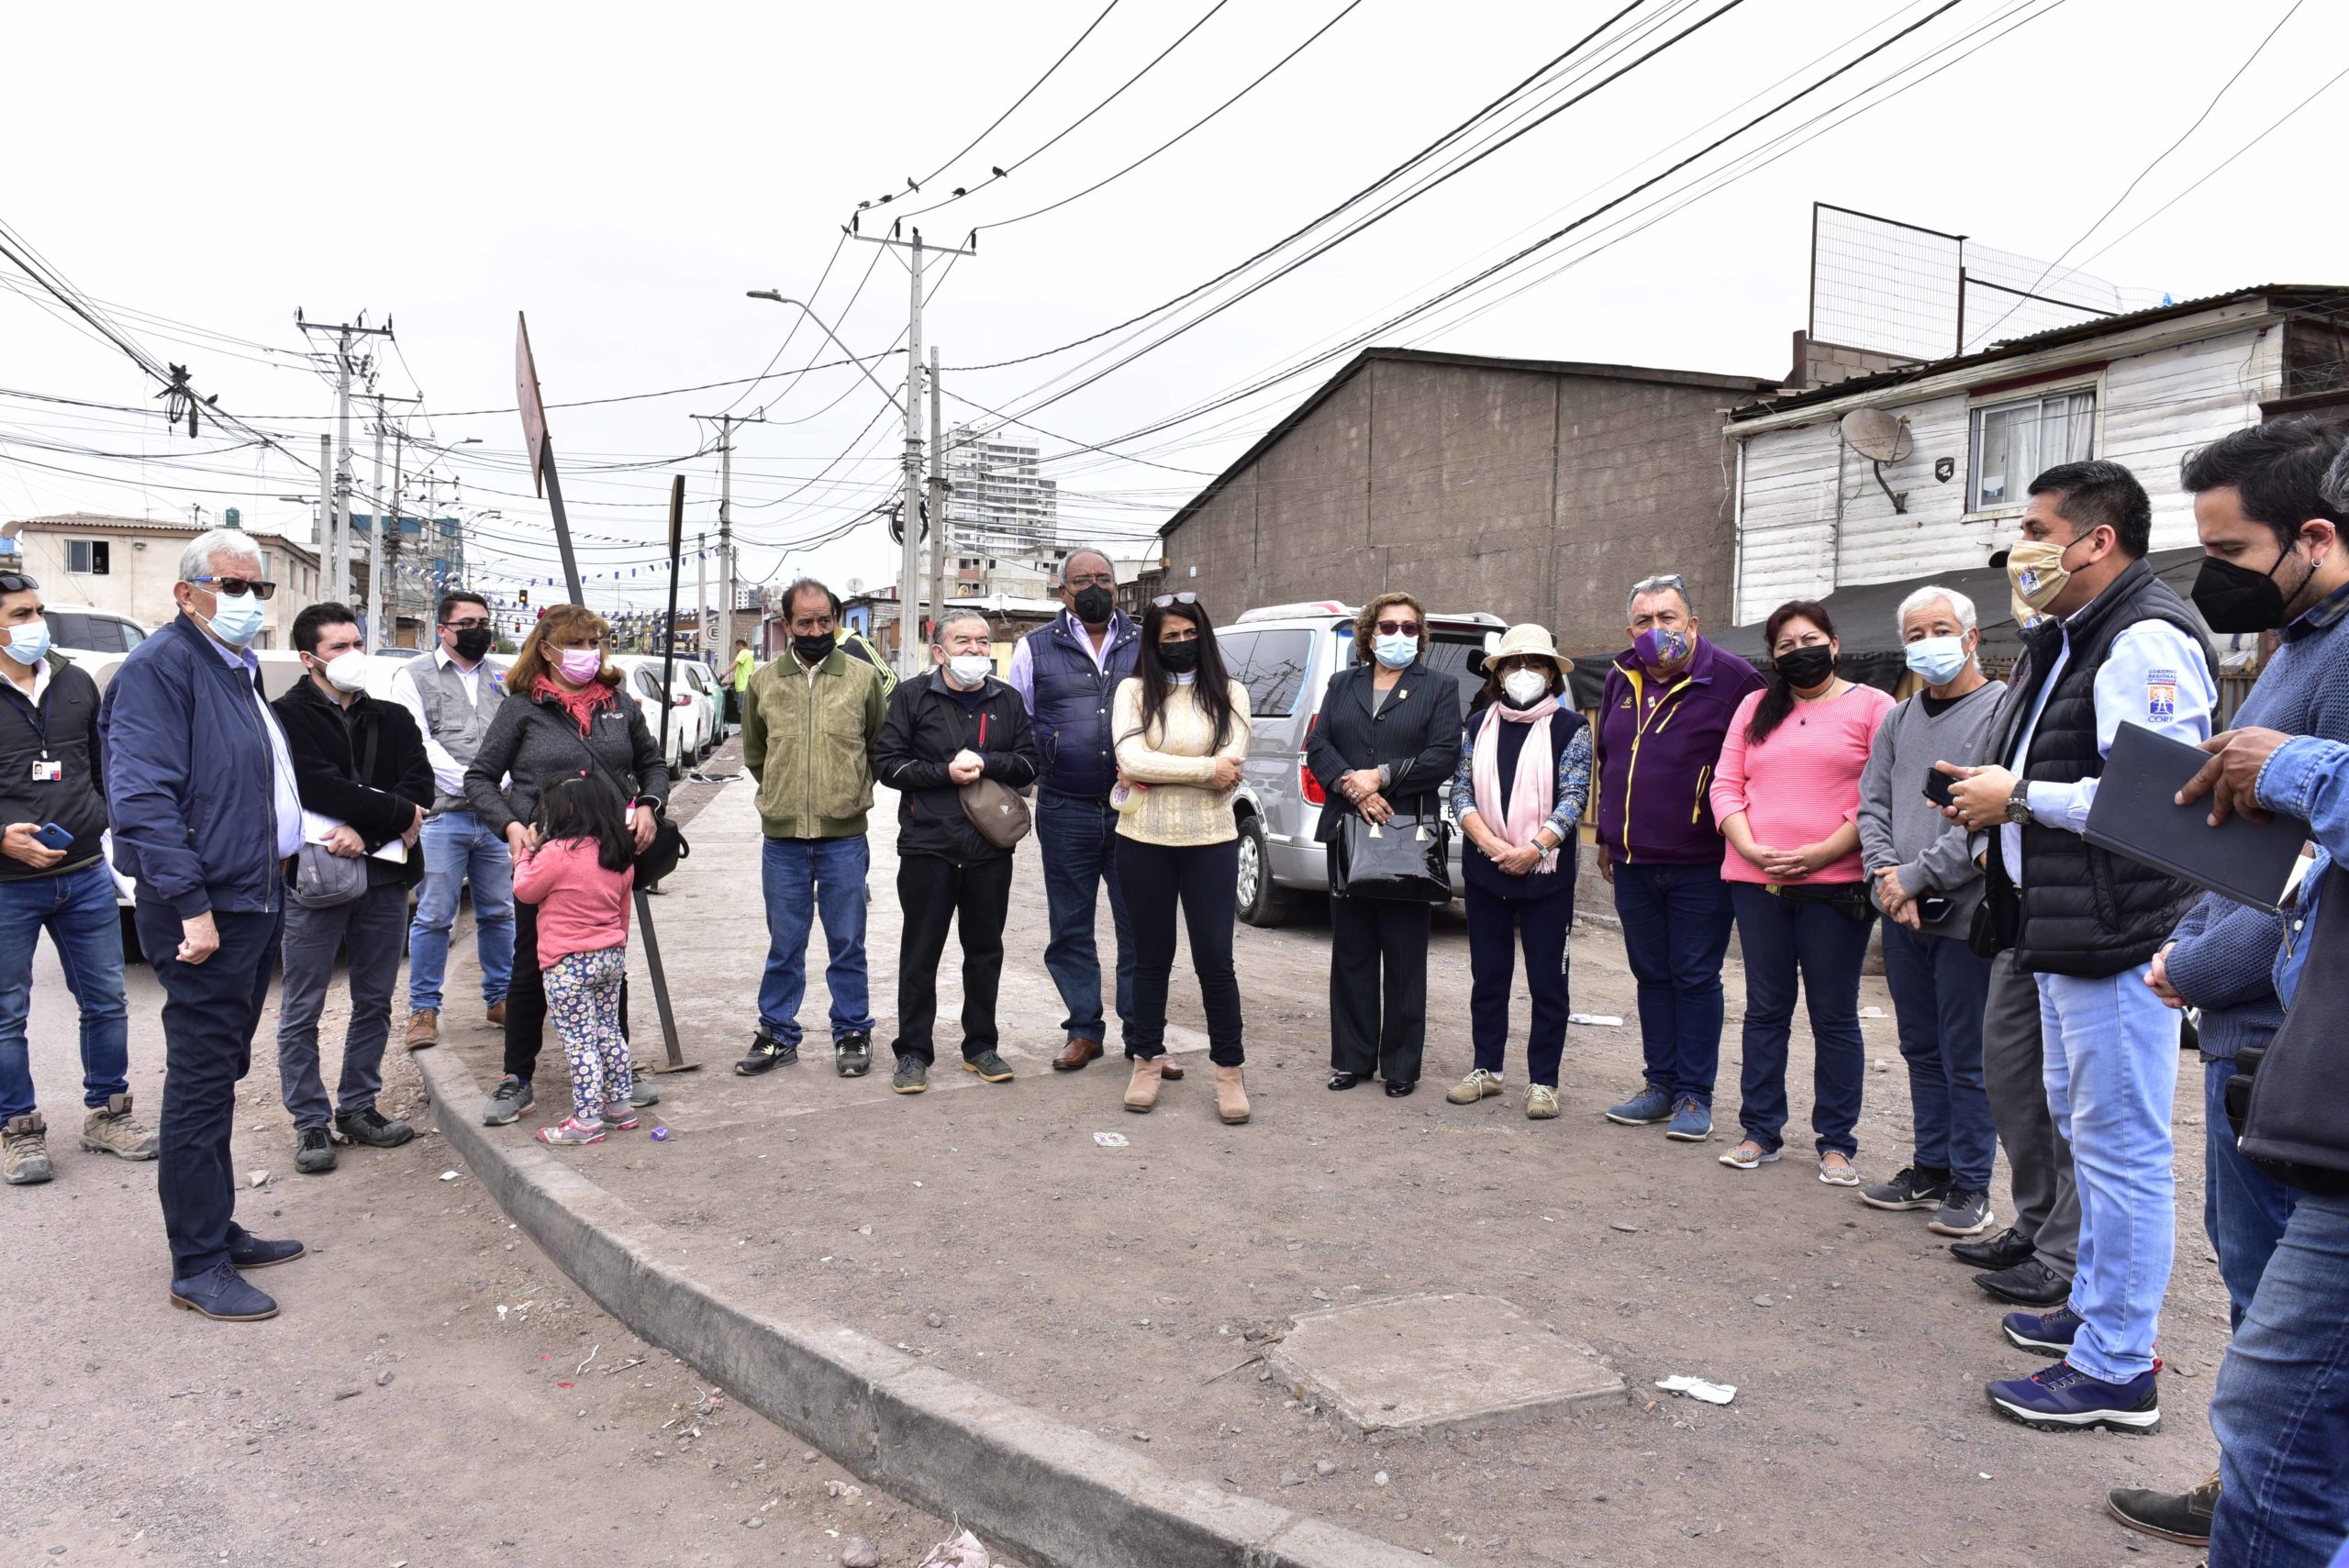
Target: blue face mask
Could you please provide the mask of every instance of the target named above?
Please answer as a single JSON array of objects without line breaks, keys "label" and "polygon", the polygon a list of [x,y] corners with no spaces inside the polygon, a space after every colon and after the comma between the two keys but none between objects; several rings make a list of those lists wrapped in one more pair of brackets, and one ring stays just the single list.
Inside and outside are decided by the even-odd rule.
[{"label": "blue face mask", "polygon": [[9,639],[4,651],[17,662],[28,667],[39,663],[50,646],[50,635],[44,620],[35,619],[8,628]]},{"label": "blue face mask", "polygon": [[1962,637],[1934,637],[1906,644],[1906,665],[1930,685],[1945,685],[1965,670],[1968,659]]},{"label": "blue face mask", "polygon": [[1407,667],[1419,657],[1419,639],[1415,636],[1398,633],[1391,635],[1382,634],[1375,638],[1374,651],[1377,662],[1386,668],[1400,670]]},{"label": "blue face mask", "polygon": [[251,594],[235,595],[216,595],[216,612],[206,622],[214,634],[229,646],[241,649],[250,644],[262,628],[264,614],[261,600]]}]

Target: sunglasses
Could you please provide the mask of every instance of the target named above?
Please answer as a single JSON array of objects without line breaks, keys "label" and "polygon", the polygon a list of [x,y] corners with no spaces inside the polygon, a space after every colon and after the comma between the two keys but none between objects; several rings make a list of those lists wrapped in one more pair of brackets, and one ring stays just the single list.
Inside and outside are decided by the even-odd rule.
[{"label": "sunglasses", "polygon": [[1418,621],[1404,621],[1390,619],[1382,619],[1375,623],[1375,630],[1382,635],[1395,635],[1418,636],[1421,629]]},{"label": "sunglasses", "polygon": [[39,584],[29,575],[13,573],[0,573],[0,594],[9,594],[29,591],[39,591]]},{"label": "sunglasses", "polygon": [[264,580],[250,580],[234,576],[199,577],[187,580],[193,584],[211,586],[217,595],[234,595],[250,593],[258,599],[265,601],[273,597],[278,585]]},{"label": "sunglasses", "polygon": [[1197,598],[1197,595],[1191,591],[1158,595],[1152,602],[1154,607],[1163,609],[1176,605],[1190,606],[1196,605]]}]

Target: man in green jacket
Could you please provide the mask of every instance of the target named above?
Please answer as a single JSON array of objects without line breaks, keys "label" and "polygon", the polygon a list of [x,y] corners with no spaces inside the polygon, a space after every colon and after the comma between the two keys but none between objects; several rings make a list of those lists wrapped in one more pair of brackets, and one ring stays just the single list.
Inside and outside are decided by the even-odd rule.
[{"label": "man in green jacket", "polygon": [[874,799],[874,755],[886,706],[874,668],[837,646],[839,601],[823,584],[802,578],[785,594],[790,651],[752,673],[741,693],[743,764],[759,784],[757,802],[764,832],[762,880],[770,944],[759,996],[759,1020],[750,1051],[737,1063],[737,1073],[752,1076],[796,1061],[802,1032],[796,1018],[806,989],[806,958],[811,926],[819,917],[828,947],[827,984],[837,1072],[847,1078],[870,1071],[872,1032],[865,949],[868,813]]}]

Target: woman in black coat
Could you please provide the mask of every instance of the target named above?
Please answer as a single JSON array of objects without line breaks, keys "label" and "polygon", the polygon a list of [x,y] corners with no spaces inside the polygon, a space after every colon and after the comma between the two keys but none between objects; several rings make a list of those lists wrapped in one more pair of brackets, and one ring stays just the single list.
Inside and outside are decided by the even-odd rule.
[{"label": "woman in black coat", "polygon": [[[1423,662],[1428,640],[1425,614],[1409,594],[1386,593],[1373,599],[1357,618],[1353,637],[1356,662],[1331,678],[1308,747],[1308,764],[1327,795],[1316,836],[1326,846],[1338,838],[1349,815],[1381,824],[1398,815],[1434,821],[1457,762],[1462,735],[1457,680]],[[1375,1072],[1390,1096],[1411,1094],[1420,1073],[1427,1009],[1426,973],[1432,908],[1429,904],[1333,895],[1331,901],[1331,1090],[1349,1089]]]}]

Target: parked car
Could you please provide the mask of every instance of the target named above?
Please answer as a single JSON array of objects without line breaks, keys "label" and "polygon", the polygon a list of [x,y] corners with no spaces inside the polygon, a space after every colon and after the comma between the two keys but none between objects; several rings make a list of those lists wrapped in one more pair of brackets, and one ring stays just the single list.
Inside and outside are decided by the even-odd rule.
[{"label": "parked car", "polygon": [[[1306,745],[1330,678],[1353,660],[1355,606],[1322,600],[1252,609],[1216,633],[1229,673],[1248,688],[1252,716],[1252,741],[1233,806],[1239,834],[1238,917],[1259,927],[1278,924],[1297,901],[1327,892],[1326,852],[1315,837],[1325,792],[1305,763]],[[1482,675],[1482,658],[1507,628],[1500,617],[1481,613],[1430,613],[1428,662],[1458,679],[1462,721]],[[1454,892],[1464,889],[1456,834],[1450,856]],[[1449,818],[1449,787],[1443,791],[1445,815]]]},{"label": "parked car", "polygon": [[688,687],[696,693],[703,711],[705,743],[703,753],[706,757],[723,739],[720,721],[723,709],[722,698],[715,677],[699,661],[684,661],[678,666]]},{"label": "parked car", "polygon": [[149,634],[148,629],[128,617],[83,605],[46,604],[42,614],[50,634],[52,644],[60,652],[84,665],[91,658],[124,654],[139,645]]},{"label": "parked car", "polygon": [[[681,777],[685,762],[698,759],[715,740],[715,713],[685,673],[689,661],[679,659],[674,662],[665,703],[671,712],[669,754],[674,773]],[[621,671],[641,701],[650,698],[644,710],[647,723],[657,738],[662,728],[662,658],[656,655],[623,654],[612,656],[611,662]]]}]

